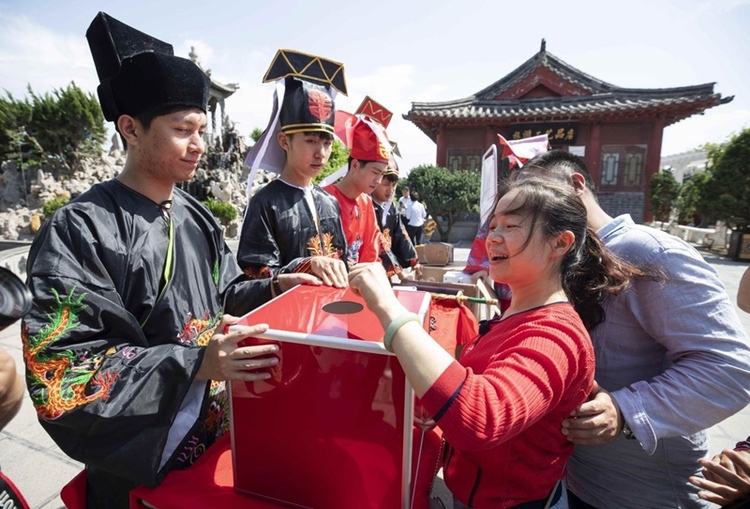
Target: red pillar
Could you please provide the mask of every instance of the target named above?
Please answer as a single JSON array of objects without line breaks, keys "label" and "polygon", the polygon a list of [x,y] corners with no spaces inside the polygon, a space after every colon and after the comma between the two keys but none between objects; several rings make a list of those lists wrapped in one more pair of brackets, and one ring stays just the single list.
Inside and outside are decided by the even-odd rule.
[{"label": "red pillar", "polygon": [[446,167],[447,155],[447,150],[445,136],[445,128],[444,124],[440,124],[438,128],[437,139],[436,165],[442,167]]},{"label": "red pillar", "polygon": [[601,178],[600,171],[601,173],[601,124],[595,120],[591,125],[591,127],[588,146],[586,147],[585,154],[585,161],[591,175],[595,188],[599,189]]},{"label": "red pillar", "polygon": [[652,133],[648,145],[645,166],[645,180],[643,189],[645,194],[644,207],[644,221],[648,222],[653,220],[653,215],[651,212],[649,193],[650,185],[652,177],[659,171],[664,124],[664,115],[660,114],[655,120],[652,126]]}]

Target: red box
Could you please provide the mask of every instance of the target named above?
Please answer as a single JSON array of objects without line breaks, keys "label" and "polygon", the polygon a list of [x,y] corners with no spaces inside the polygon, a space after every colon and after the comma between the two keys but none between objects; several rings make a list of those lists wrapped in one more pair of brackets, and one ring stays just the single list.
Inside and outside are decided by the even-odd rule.
[{"label": "red box", "polygon": [[[272,378],[257,382],[231,382],[230,387],[232,424],[231,429],[235,490],[293,507],[326,509],[373,508],[406,508],[410,507],[412,438],[414,395],[395,356],[382,346],[383,329],[376,317],[351,290],[325,287],[298,286],[243,317],[240,324],[268,323],[270,329],[259,338],[248,339],[248,344],[273,341],[280,345],[279,364],[270,370]],[[424,292],[396,290],[397,298],[411,311],[426,319],[431,297]]]}]

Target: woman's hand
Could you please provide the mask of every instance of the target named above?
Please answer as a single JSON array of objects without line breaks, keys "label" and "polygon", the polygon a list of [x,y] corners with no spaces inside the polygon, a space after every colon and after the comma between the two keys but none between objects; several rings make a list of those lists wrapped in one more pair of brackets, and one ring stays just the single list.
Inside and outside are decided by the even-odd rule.
[{"label": "woman's hand", "polygon": [[398,301],[392,289],[385,270],[380,262],[356,264],[349,274],[349,285],[353,291],[364,299],[369,309],[373,311],[384,324],[388,323],[405,310]]}]

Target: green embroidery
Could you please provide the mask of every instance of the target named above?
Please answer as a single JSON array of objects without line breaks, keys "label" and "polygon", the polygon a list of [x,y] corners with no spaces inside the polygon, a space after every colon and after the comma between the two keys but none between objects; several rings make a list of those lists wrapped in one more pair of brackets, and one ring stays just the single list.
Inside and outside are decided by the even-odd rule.
[{"label": "green embroidery", "polygon": [[52,289],[55,301],[50,318],[50,323],[39,331],[37,335],[29,338],[27,329],[23,331],[24,355],[30,378],[29,385],[31,398],[41,418],[54,419],[77,407],[99,399],[107,399],[117,373],[98,373],[106,354],[91,355],[90,351],[77,352],[70,350],[53,353],[46,349],[69,331],[80,325],[79,313],[87,308],[83,301],[87,294],[83,293],[77,299],[73,298],[75,286],[65,298],[61,299],[57,291]]}]

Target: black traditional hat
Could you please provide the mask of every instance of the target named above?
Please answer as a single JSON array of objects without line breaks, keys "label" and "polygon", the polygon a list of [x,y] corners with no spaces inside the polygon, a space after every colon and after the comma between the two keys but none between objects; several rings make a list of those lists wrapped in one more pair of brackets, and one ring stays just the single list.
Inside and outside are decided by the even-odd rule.
[{"label": "black traditional hat", "polygon": [[99,12],[88,28],[86,35],[95,64],[100,82],[97,91],[105,118],[109,121],[116,121],[122,114],[135,115],[151,110],[175,106],[196,107],[206,112],[210,88],[210,79],[193,61],[175,56],[171,45],[137,30],[115,19],[103,12]]},{"label": "black traditional hat", "polygon": [[343,64],[312,55],[290,50],[279,49],[263,79],[264,83],[281,79],[285,79],[285,89],[280,114],[281,133],[292,134],[300,132],[327,132],[334,135],[334,119],[335,109],[332,88],[346,95],[347,91],[345,81]]},{"label": "black traditional hat", "polygon": [[248,197],[252,189],[254,177],[258,169],[262,169],[279,174],[283,168],[285,156],[276,139],[279,132],[290,134],[305,132],[321,132],[334,134],[335,105],[334,100],[337,92],[347,94],[343,64],[317,56],[281,48],[275,55],[263,79],[263,83],[276,82],[274,105],[269,124],[260,138],[250,150],[244,164],[251,168],[248,177]]}]

